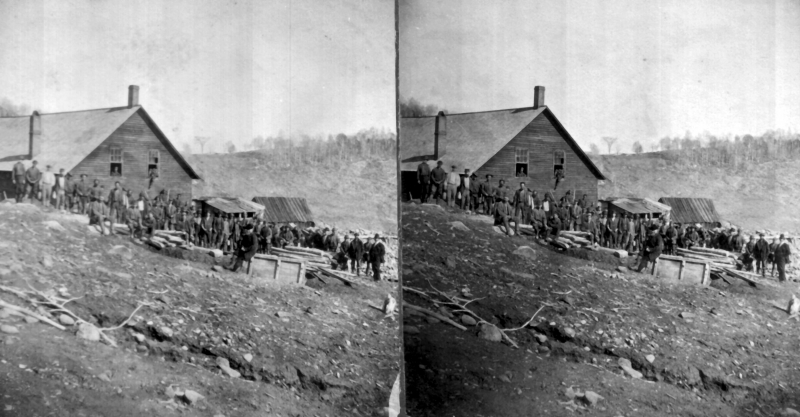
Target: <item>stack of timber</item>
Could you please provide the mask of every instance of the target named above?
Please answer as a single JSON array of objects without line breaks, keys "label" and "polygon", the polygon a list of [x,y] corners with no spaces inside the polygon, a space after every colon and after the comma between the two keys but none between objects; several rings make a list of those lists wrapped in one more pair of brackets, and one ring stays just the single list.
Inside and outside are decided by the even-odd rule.
[{"label": "stack of timber", "polygon": [[729,267],[735,267],[736,263],[736,259],[728,252],[722,250],[706,248],[692,248],[694,249],[677,248],[676,253],[682,257],[701,261],[705,261],[709,263],[714,267],[722,268]]},{"label": "stack of timber", "polygon": [[329,268],[309,265],[305,272],[325,283],[325,278],[334,278],[339,280],[350,286],[357,284],[352,278],[356,278],[356,276],[347,272],[343,271],[334,270]]},{"label": "stack of timber", "polygon": [[577,246],[571,241],[560,236],[556,237],[547,237],[547,241],[552,245],[562,249],[568,249]]},{"label": "stack of timber", "polygon": [[589,237],[589,233],[582,232],[576,231],[562,231],[560,237],[569,240],[575,246],[585,247],[591,245],[591,242],[586,238]]},{"label": "stack of timber", "polygon": [[305,261],[310,266],[322,268],[330,268],[332,263],[332,256],[330,253],[317,249],[288,246],[284,248],[272,248],[271,253],[276,256],[289,259]]}]

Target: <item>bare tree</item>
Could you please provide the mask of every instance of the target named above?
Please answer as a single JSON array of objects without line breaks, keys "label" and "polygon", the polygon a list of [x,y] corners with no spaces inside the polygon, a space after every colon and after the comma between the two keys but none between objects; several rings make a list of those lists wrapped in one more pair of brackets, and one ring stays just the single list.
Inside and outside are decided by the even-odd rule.
[{"label": "bare tree", "polygon": [[602,140],[607,144],[608,148],[608,152],[610,155],[612,148],[612,146],[617,142],[618,138],[614,137],[609,137],[605,136],[607,137],[602,137]]},{"label": "bare tree", "polygon": [[642,153],[644,149],[642,145],[639,141],[635,141],[632,147],[633,152],[637,154],[641,154]]},{"label": "bare tree", "polygon": [[590,154],[597,155],[601,154],[600,153],[600,150],[597,144],[593,143],[591,143],[590,146]]},{"label": "bare tree", "polygon": [[204,153],[204,147],[206,143],[210,140],[210,137],[207,137],[195,136],[195,141],[199,143],[201,147],[201,154]]},{"label": "bare tree", "polygon": [[400,96],[400,109],[401,117],[411,117],[434,116],[441,110],[447,113],[445,109],[440,109],[436,106],[431,104],[427,105],[422,104],[413,97],[407,100]]}]

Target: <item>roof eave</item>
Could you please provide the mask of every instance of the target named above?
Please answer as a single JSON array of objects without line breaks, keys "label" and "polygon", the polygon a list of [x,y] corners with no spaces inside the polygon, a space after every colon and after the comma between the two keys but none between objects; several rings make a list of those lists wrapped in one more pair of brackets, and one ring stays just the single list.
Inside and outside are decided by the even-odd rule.
[{"label": "roof eave", "polygon": [[574,151],[589,168],[598,180],[606,180],[606,178],[593,162],[564,127],[549,107],[545,107],[545,110],[540,114],[548,114],[552,119],[557,128],[567,140],[567,141]]},{"label": "roof eave", "polygon": [[151,124],[154,129],[156,134],[168,149],[176,158],[179,164],[185,169],[192,179],[202,179],[182,155],[175,147],[145,110],[140,104],[138,112],[141,112],[141,115]]}]

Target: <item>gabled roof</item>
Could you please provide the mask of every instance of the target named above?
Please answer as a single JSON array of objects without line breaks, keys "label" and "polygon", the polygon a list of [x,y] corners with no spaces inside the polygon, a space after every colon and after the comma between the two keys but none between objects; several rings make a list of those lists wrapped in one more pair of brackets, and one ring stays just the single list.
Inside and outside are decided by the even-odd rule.
[{"label": "gabled roof", "polygon": [[196,200],[202,201],[206,204],[224,213],[236,214],[237,213],[257,213],[263,211],[265,206],[239,198],[204,197]]},{"label": "gabled roof", "polygon": [[[140,105],[131,107],[121,107],[57,113],[40,114],[41,122],[40,153],[33,158],[38,161],[40,168],[50,164],[57,169],[63,168],[68,172],[74,168],[133,115],[138,112],[143,119],[153,128],[154,133],[193,179],[200,178]],[[26,167],[30,166],[29,149],[30,116],[0,118],[0,171],[10,171],[15,163],[24,157],[23,162],[27,162]]]},{"label": "gabled roof", "polygon": [[615,206],[629,213],[636,214],[663,213],[670,211],[670,206],[657,202],[647,198],[619,198],[612,201],[609,201],[611,205]]},{"label": "gabled roof", "polygon": [[[543,114],[551,118],[555,127],[562,135],[573,150],[596,177],[601,180],[606,179],[591,160],[564,128],[549,108],[543,106],[537,109],[523,108],[446,115],[447,130],[444,154],[441,159],[445,166],[456,165],[461,169],[469,168],[474,172],[482,166],[505,146],[535,119]],[[432,167],[436,165],[436,161],[432,160],[434,150],[435,116],[427,117],[401,118],[400,129],[400,162],[402,171],[415,171],[420,162],[428,158]]]},{"label": "gabled roof", "polygon": [[253,197],[252,201],[264,206],[264,219],[268,221],[279,223],[298,222],[314,222],[312,213],[305,199],[301,198],[275,197]]},{"label": "gabled roof", "polygon": [[668,197],[661,197],[658,201],[671,207],[671,220],[680,223],[716,223],[720,222],[720,216],[716,211],[712,200],[705,198],[690,198]]}]

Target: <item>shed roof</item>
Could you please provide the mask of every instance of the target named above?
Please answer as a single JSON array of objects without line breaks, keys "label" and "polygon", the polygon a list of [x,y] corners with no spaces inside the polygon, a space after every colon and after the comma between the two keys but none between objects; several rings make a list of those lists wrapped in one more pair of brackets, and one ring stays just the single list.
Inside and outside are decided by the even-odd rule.
[{"label": "shed roof", "polygon": [[314,222],[312,213],[305,199],[303,198],[277,197],[253,197],[252,201],[264,206],[264,216],[265,220],[278,223],[297,222]]},{"label": "shed roof", "polygon": [[[523,108],[446,115],[447,124],[446,151],[440,160],[447,166],[455,165],[460,169],[468,169],[476,171],[505,146],[536,118],[543,114],[551,118],[556,128],[575,152],[598,179],[606,179],[603,175],[561,124],[549,108],[543,106],[537,109]],[[436,120],[435,116],[400,119],[400,154],[402,171],[415,171],[420,162],[430,158],[429,165],[434,167],[437,161],[431,160],[434,153],[434,139]]]},{"label": "shed roof", "polygon": [[661,197],[658,201],[671,207],[671,219],[676,222],[681,223],[716,223],[720,222],[720,217],[715,208],[712,199],[703,198]]},{"label": "shed roof", "polygon": [[638,214],[660,213],[664,213],[671,210],[670,206],[645,198],[619,198],[609,202],[613,205],[629,213]]},{"label": "shed roof", "polygon": [[[42,168],[48,164],[58,169],[63,168],[68,172],[74,168],[133,115],[138,112],[144,120],[154,127],[154,133],[193,179],[200,178],[140,105],[131,107],[120,107],[57,113],[40,113],[41,128],[40,145],[40,153],[34,157]],[[0,117],[0,171],[9,171],[20,158],[30,166],[31,159],[29,154],[30,132],[30,116]]]},{"label": "shed roof", "polygon": [[239,198],[206,197],[204,197],[196,200],[202,201],[206,204],[224,213],[236,214],[239,213],[255,213],[264,210],[264,206],[256,203]]}]

